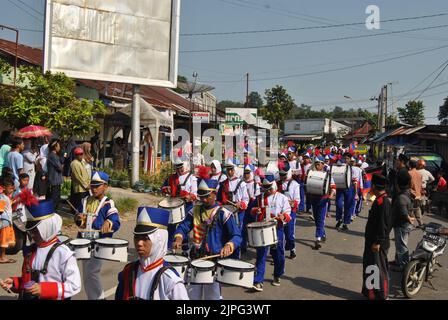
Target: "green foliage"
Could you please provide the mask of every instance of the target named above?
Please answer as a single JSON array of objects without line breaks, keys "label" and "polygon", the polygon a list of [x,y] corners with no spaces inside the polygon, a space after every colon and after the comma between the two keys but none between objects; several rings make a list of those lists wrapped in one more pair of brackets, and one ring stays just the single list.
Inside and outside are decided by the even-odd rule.
[{"label": "green foliage", "polygon": [[297,107],[293,99],[282,86],[277,85],[274,88],[265,90],[265,99],[267,103],[262,109],[262,113],[264,118],[270,123],[276,125],[276,128],[280,128],[280,126],[290,115],[293,109]]},{"label": "green foliage", "polygon": [[117,209],[120,214],[129,213],[135,213],[139,205],[139,201],[133,198],[125,197],[123,198],[119,198],[115,200],[114,201],[115,205]]},{"label": "green foliage", "polygon": [[[0,118],[13,127],[19,129],[28,125],[42,125],[59,134],[62,139],[67,139],[72,136],[78,136],[82,137],[99,128],[99,124],[95,121],[95,117],[104,115],[106,111],[104,104],[99,100],[92,102],[85,99],[77,99],[75,91],[75,82],[71,79],[61,73],[53,74],[49,72],[42,74],[40,68],[35,67],[21,66],[19,70],[17,82],[18,88],[1,87],[0,92],[0,96],[7,99],[2,99],[3,103],[0,110]],[[1,70],[6,69],[5,62],[0,60]]]},{"label": "green foliage", "polygon": [[444,100],[444,104],[441,106],[439,108],[438,120],[442,122],[440,123],[443,125],[448,125],[448,98],[447,96]]},{"label": "green foliage", "polygon": [[249,95],[248,107],[251,108],[255,108],[259,109],[263,107],[263,100],[261,96],[258,92],[252,91]]},{"label": "green foliage", "polygon": [[238,102],[226,100],[222,101],[220,101],[217,105],[218,110],[224,111],[225,113],[226,108],[244,108],[244,104],[242,102]]},{"label": "green foliage", "polygon": [[145,187],[146,189],[150,189],[152,191],[160,191],[161,188],[165,180],[172,174],[173,170],[170,162],[167,162],[163,163],[159,172],[160,173],[149,175],[140,174],[140,181],[144,182]]},{"label": "green foliage", "polygon": [[65,180],[62,185],[61,190],[61,195],[69,197],[71,194],[71,184],[72,186],[71,180]]},{"label": "green foliage", "polygon": [[424,124],[425,117],[424,116],[424,112],[425,106],[423,105],[423,101],[409,101],[405,106],[404,108],[399,107],[397,110],[398,110],[399,117],[401,121],[407,124],[414,126],[419,126]]}]

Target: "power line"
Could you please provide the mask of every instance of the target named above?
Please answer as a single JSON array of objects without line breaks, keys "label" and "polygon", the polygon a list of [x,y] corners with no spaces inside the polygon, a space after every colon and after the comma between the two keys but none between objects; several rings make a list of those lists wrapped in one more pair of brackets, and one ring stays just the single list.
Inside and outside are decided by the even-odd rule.
[{"label": "power line", "polygon": [[[322,29],[334,28],[361,25],[365,25],[365,22],[355,22],[351,23],[347,23],[328,25],[312,26],[292,28],[267,29],[261,30],[232,31],[226,32],[217,32],[195,33],[189,33],[181,34],[179,35],[185,37],[200,36],[206,36],[229,35],[252,34],[281,32],[305,30]],[[448,13],[440,13],[436,14],[420,16],[408,17],[383,20],[380,22],[383,23],[410,20],[424,19],[428,18],[439,17],[448,15]]]},{"label": "power line", "polygon": [[[265,81],[286,79],[313,75],[331,72],[340,71],[376,64],[385,62],[404,58],[438,50],[448,48],[448,44],[440,47],[424,50],[414,53],[407,54],[389,58],[368,62],[349,66],[329,69],[320,71],[312,72],[297,74],[286,75],[286,76],[252,79],[251,82]],[[214,81],[208,80],[208,82],[215,83],[238,83],[244,80],[226,80],[218,81],[220,80]]]},{"label": "power line", "polygon": [[37,16],[26,9],[18,5],[18,4],[11,0],[6,0],[10,3],[22,11],[26,13],[30,16],[34,18],[39,21],[43,21],[43,18],[38,16]]},{"label": "power line", "polygon": [[279,47],[294,46],[308,44],[312,44],[330,42],[345,40],[347,40],[376,37],[387,35],[418,31],[435,29],[448,27],[448,24],[435,26],[411,29],[395,31],[373,34],[353,36],[334,38],[315,40],[300,42],[294,42],[274,44],[268,45],[250,46],[244,47],[222,48],[209,49],[189,50],[179,51],[182,53],[192,53],[215,52],[232,51],[245,50],[258,49]]},{"label": "power line", "polygon": [[39,11],[25,2],[21,0],[16,0],[19,2],[23,5],[30,9],[36,13],[43,16],[43,13]]},{"label": "power line", "polygon": [[415,100],[419,99],[423,93],[427,91],[430,87],[440,76],[448,66],[448,59],[445,63],[445,66],[443,68],[431,82],[418,96],[413,100]]}]

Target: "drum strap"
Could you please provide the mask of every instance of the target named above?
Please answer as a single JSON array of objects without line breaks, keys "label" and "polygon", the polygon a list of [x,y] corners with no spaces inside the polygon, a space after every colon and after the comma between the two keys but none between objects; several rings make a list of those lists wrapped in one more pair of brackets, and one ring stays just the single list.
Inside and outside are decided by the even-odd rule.
[{"label": "drum strap", "polygon": [[41,274],[46,275],[48,271],[48,264],[57,248],[61,246],[62,245],[66,244],[71,240],[69,239],[68,239],[63,242],[61,242],[55,243],[48,253],[45,260],[43,268],[40,272]]},{"label": "drum strap", "polygon": [[162,275],[166,270],[173,269],[172,267],[168,266],[164,266],[160,268],[155,275],[153,280],[150,292],[150,296],[149,300],[154,300],[154,294],[158,287],[161,279]]},{"label": "drum strap", "polygon": [[[234,196],[237,192],[241,185],[243,181],[241,180],[240,180],[237,185],[235,189],[233,191],[229,192]],[[230,180],[229,182],[229,187],[230,185]]]},{"label": "drum strap", "polygon": [[191,175],[191,171],[187,176],[183,183],[181,184],[179,184],[179,186],[176,190],[176,197],[179,197],[180,193],[182,187],[184,187],[192,174]]},{"label": "drum strap", "polygon": [[128,294],[129,300],[135,300],[134,291],[134,284],[135,280],[138,270],[139,265],[139,261],[138,260],[134,262],[133,262],[130,268],[128,275]]}]

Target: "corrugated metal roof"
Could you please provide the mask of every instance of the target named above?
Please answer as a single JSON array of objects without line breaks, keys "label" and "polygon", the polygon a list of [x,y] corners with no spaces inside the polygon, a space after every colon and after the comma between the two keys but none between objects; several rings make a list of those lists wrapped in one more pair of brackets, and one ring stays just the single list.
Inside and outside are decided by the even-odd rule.
[{"label": "corrugated metal roof", "polygon": [[[43,50],[20,44],[18,46],[18,51],[17,55],[19,59],[27,62],[34,65],[43,65]],[[15,42],[7,41],[9,40],[0,39],[0,50],[10,55],[15,57]]]}]

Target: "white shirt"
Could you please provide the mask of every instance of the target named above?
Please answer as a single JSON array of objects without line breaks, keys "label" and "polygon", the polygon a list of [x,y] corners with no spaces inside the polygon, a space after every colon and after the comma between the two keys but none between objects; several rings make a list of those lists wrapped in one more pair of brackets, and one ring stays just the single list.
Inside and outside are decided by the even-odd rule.
[{"label": "white shirt", "polygon": [[361,165],[361,169],[365,170],[366,169],[370,166],[369,165],[367,162],[363,162]]},{"label": "white shirt", "polygon": [[431,173],[428,170],[424,169],[418,169],[420,170],[416,170],[422,175],[422,188],[426,188],[428,184],[430,184],[435,181],[435,179]]},{"label": "white shirt", "polygon": [[[282,190],[284,191],[284,195],[287,196],[288,200],[291,201],[296,201],[300,202],[300,185],[294,180],[287,180],[282,182]],[[288,184],[290,183],[288,191],[287,192]]]},{"label": "white shirt", "polygon": [[[289,203],[288,197],[284,195],[279,192],[277,192],[272,195],[271,193],[267,198],[267,201],[270,213],[270,217],[272,218],[276,217],[281,214],[286,214],[284,213],[290,214],[291,212],[291,207]],[[263,193],[260,197],[261,199],[261,206],[265,208],[264,195]]]},{"label": "white shirt", "polygon": [[[187,181],[186,180],[189,174],[188,172],[187,172],[180,176],[179,177],[179,182],[180,190],[182,191],[186,191],[195,195],[197,195],[198,186],[197,185],[197,177],[193,174],[192,173]],[[186,181],[185,185],[183,187],[182,184]]]},{"label": "white shirt", "polygon": [[[77,294],[81,291],[81,279],[79,270],[75,256],[75,253],[69,249],[66,245],[62,245],[57,248],[49,261],[46,275],[40,274],[39,279],[39,283],[48,282],[53,282],[57,283],[57,299],[62,300],[73,296]],[[38,248],[35,257],[32,262],[32,269],[36,270],[40,270],[43,268],[46,257],[52,246],[52,245],[42,248]]]},{"label": "white shirt", "polygon": [[[182,279],[171,270],[166,270],[162,275],[157,289],[154,293],[154,300],[189,300],[188,294]],[[141,299],[148,300],[150,299],[150,293],[155,274],[162,266],[146,272],[144,272],[140,266],[138,269],[135,286],[135,296]]]},{"label": "white shirt", "polygon": [[[228,178],[229,186],[229,191],[232,192],[236,191],[235,193],[230,200],[235,203],[244,202],[247,206],[249,202],[249,198],[246,183],[239,178],[235,177],[231,177],[233,178]],[[237,190],[236,189],[239,183],[241,183],[240,184]]]},{"label": "white shirt", "polygon": [[249,182],[245,182],[248,195],[248,196],[250,200],[251,201],[261,194],[260,188],[259,184],[254,181],[256,180],[252,180]]},{"label": "white shirt", "polygon": [[352,166],[352,177],[354,182],[355,180],[358,184],[358,189],[363,188],[363,172],[361,168],[356,166]]}]

